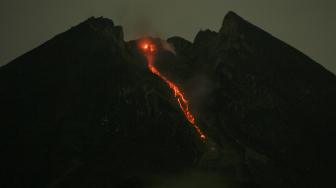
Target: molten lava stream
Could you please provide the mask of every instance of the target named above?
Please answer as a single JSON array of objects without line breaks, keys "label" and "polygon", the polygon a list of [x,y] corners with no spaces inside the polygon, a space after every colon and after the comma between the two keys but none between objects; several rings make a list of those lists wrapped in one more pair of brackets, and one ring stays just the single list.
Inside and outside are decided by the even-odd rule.
[{"label": "molten lava stream", "polygon": [[195,117],[194,116],[189,109],[189,104],[182,92],[178,87],[178,86],[171,81],[159,72],[159,71],[154,65],[154,52],[156,51],[156,47],[153,43],[146,41],[141,44],[140,43],[140,48],[144,51],[147,59],[147,65],[149,69],[152,73],[156,75],[160,78],[168,85],[170,89],[174,91],[175,98],[176,98],[178,102],[180,107],[188,121],[191,123],[199,135],[202,140],[203,140],[207,139],[205,135],[198,126],[195,121]]}]

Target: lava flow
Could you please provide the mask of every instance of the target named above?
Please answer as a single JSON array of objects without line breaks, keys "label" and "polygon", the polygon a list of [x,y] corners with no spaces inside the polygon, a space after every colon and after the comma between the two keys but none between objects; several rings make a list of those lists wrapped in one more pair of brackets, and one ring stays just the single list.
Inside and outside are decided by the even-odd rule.
[{"label": "lava flow", "polygon": [[185,98],[183,93],[176,84],[175,84],[166,77],[160,73],[158,69],[154,66],[154,53],[155,53],[157,49],[156,45],[152,42],[148,40],[145,40],[140,42],[139,46],[144,52],[147,59],[147,65],[151,72],[156,75],[160,78],[168,85],[170,89],[174,91],[175,97],[176,98],[178,102],[180,107],[188,121],[191,123],[199,135],[202,140],[205,140],[206,138],[205,134],[202,131],[198,126],[195,121],[195,117],[194,116],[189,109],[189,103],[187,99]]}]

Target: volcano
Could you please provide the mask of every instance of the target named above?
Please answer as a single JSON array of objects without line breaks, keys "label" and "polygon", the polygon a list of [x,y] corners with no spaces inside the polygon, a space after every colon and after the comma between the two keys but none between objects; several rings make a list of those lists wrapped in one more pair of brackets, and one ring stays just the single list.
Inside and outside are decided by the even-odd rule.
[{"label": "volcano", "polygon": [[[331,186],[336,156],[332,148],[335,142],[336,76],[302,53],[245,20],[232,11],[225,16],[221,29],[217,32],[208,30],[200,31],[192,42],[177,36],[165,40],[151,37],[125,42],[122,28],[106,18],[90,18],[0,68],[0,125],[1,153],[0,188],[50,188],[79,187],[83,188],[100,187],[132,188],[147,187],[271,187],[275,188],[322,187]],[[145,40],[150,42],[145,48],[138,45]],[[150,59],[147,53],[156,53]]]}]

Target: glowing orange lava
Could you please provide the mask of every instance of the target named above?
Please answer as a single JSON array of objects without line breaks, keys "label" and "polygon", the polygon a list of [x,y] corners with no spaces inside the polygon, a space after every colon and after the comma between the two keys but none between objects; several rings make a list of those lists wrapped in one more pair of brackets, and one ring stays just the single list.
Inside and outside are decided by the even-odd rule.
[{"label": "glowing orange lava", "polygon": [[166,77],[160,73],[158,69],[154,66],[154,54],[156,50],[157,49],[155,44],[148,40],[144,40],[139,43],[139,47],[145,52],[145,55],[147,59],[147,65],[151,72],[156,75],[164,81],[169,87],[171,89],[174,91],[175,98],[176,98],[178,102],[180,107],[188,121],[191,123],[199,135],[202,140],[203,140],[207,139],[205,135],[198,126],[195,121],[195,117],[194,116],[189,109],[189,103],[187,99],[184,96],[183,92],[178,88],[176,84],[175,84]]}]

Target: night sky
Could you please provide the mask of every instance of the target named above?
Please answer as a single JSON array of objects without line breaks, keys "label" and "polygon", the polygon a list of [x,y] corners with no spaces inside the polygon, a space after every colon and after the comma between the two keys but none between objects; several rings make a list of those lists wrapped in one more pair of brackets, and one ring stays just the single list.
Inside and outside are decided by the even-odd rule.
[{"label": "night sky", "polygon": [[332,0],[239,0],[171,0],[167,1],[159,0],[61,0],[54,1],[38,0],[9,0],[0,2],[0,21],[1,25],[0,34],[0,65],[4,65],[16,57],[34,48],[60,33],[81,22],[91,16],[103,16],[111,19],[118,25],[122,25],[124,29],[126,40],[132,39],[139,36],[139,34],[145,32],[165,38],[176,35],[181,36],[192,41],[196,33],[201,29],[207,29],[218,30],[225,15],[230,9],[244,18],[306,54],[336,74],[335,49],[336,39],[335,35],[336,31],[336,2]]}]

